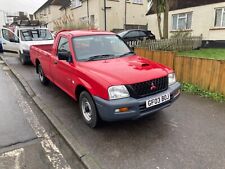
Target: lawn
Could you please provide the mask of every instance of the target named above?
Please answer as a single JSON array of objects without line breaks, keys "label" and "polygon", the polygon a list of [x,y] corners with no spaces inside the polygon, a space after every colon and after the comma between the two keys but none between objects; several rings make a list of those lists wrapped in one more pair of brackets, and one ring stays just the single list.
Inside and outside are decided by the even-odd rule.
[{"label": "lawn", "polygon": [[188,56],[202,58],[207,58],[221,60],[225,60],[225,48],[214,49],[210,48],[208,49],[193,50],[191,51],[184,51],[178,52],[178,55],[181,56]]}]

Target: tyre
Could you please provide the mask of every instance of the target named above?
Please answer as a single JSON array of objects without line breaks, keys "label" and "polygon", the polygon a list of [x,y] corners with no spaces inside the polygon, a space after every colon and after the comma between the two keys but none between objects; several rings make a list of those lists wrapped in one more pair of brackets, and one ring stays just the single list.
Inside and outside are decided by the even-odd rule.
[{"label": "tyre", "polygon": [[38,72],[40,81],[43,85],[47,86],[49,84],[49,80],[47,78],[44,74],[43,70],[40,63],[39,65],[38,63]]},{"label": "tyre", "polygon": [[22,65],[26,65],[27,63],[25,58],[23,54],[19,53],[20,63],[21,61]]},{"label": "tyre", "polygon": [[79,99],[79,103],[80,111],[82,114],[82,116],[85,122],[89,127],[93,128],[97,127],[98,123],[99,125],[99,119],[100,121],[98,114],[95,104],[92,97],[87,91],[84,91],[80,94]]}]

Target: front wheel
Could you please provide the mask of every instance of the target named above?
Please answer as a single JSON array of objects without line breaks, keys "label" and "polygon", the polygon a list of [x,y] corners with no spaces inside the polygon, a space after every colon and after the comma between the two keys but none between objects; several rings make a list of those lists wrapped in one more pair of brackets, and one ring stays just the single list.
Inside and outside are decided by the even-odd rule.
[{"label": "front wheel", "polygon": [[49,84],[49,80],[47,78],[44,74],[43,70],[41,66],[41,64],[39,64],[38,67],[38,72],[40,81],[43,85],[47,86]]},{"label": "front wheel", "polygon": [[26,65],[27,63],[24,55],[20,53],[19,54],[19,58],[22,64],[22,65]]},{"label": "front wheel", "polygon": [[97,127],[98,123],[99,123],[99,119],[96,107],[91,95],[86,91],[84,91],[80,94],[79,99],[79,103],[80,111],[82,114],[82,116],[85,122],[89,127],[93,128]]}]

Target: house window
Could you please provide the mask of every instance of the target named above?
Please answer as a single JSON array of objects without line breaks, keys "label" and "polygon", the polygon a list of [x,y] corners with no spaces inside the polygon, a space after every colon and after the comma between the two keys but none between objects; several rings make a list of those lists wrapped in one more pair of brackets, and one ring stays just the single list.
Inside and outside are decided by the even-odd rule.
[{"label": "house window", "polygon": [[143,4],[143,0],[133,0],[133,3],[139,4]]},{"label": "house window", "polygon": [[190,12],[188,13],[184,13],[172,15],[172,30],[186,30],[191,29],[192,19],[192,13]]},{"label": "house window", "polygon": [[225,27],[225,8],[217,8],[219,9],[215,9],[215,21],[214,26],[217,27]]},{"label": "house window", "polygon": [[72,8],[76,8],[82,6],[82,4],[81,0],[71,0],[71,6]]}]

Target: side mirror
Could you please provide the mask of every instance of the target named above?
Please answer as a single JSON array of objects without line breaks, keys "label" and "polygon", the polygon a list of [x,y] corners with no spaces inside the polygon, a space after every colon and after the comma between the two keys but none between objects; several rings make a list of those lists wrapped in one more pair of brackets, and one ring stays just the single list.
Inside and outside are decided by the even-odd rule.
[{"label": "side mirror", "polygon": [[64,60],[70,63],[72,63],[72,58],[71,54],[67,51],[62,51],[58,52],[58,59],[60,60]]}]

